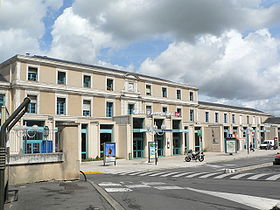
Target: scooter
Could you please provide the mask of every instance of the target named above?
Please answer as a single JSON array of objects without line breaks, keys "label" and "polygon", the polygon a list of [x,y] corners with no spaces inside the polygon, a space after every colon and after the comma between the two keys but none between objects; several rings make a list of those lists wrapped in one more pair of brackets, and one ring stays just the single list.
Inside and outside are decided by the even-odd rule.
[{"label": "scooter", "polygon": [[202,153],[204,152],[194,152],[191,150],[189,151],[188,152],[186,158],[185,156],[185,161],[188,162],[192,161],[190,160],[195,160],[195,161],[199,160],[200,162],[204,161],[204,156],[206,156]]}]

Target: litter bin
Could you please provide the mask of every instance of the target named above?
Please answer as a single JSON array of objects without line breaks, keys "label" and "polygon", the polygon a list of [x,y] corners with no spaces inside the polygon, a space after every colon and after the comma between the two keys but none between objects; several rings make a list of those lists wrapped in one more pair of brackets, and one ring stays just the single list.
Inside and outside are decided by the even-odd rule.
[{"label": "litter bin", "polygon": [[132,160],[132,153],[129,153],[129,160]]}]

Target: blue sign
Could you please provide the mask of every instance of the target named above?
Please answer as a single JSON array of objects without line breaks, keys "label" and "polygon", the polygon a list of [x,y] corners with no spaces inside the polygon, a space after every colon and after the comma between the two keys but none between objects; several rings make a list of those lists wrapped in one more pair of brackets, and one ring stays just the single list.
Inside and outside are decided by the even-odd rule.
[{"label": "blue sign", "polygon": [[104,143],[104,166],[106,162],[115,162],[115,166],[116,164],[116,143],[114,142],[110,142],[108,143]]}]

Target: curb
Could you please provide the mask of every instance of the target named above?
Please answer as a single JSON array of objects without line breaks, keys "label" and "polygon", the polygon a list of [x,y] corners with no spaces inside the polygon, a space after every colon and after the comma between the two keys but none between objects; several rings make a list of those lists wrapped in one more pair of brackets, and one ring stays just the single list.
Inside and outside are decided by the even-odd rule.
[{"label": "curb", "polygon": [[118,210],[125,210],[125,208],[124,208],[111,196],[103,189],[93,182],[94,181],[89,180],[88,181],[98,192],[112,207],[113,209]]},{"label": "curb", "polygon": [[271,166],[274,164],[271,162],[267,162],[269,163],[265,163],[256,165],[247,166],[234,169],[236,172],[241,172],[255,169],[260,168]]},{"label": "curb", "polygon": [[84,171],[84,174],[103,174],[105,172],[97,171]]}]

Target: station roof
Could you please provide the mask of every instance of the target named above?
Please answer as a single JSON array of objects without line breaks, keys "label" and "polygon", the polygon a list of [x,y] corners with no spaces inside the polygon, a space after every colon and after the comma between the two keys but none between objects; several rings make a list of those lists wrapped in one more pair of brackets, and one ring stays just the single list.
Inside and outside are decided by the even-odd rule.
[{"label": "station roof", "polygon": [[263,122],[265,123],[276,124],[280,124],[280,117],[272,117],[267,119]]}]

